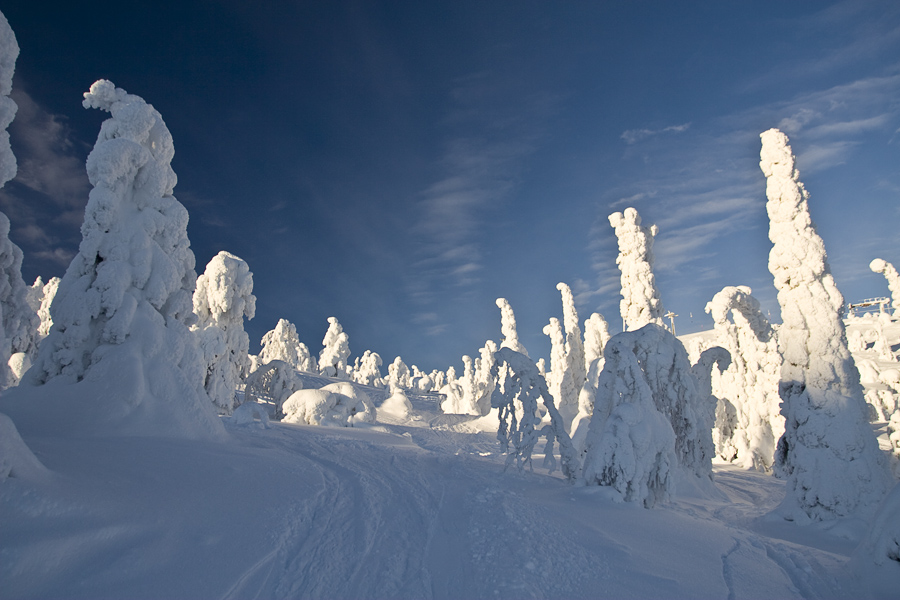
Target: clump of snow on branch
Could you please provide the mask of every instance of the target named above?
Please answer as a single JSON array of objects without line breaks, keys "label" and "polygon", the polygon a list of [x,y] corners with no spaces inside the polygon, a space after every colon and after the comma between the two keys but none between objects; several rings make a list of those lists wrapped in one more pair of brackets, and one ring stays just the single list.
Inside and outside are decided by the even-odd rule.
[{"label": "clump of snow on branch", "polygon": [[892,299],[892,308],[896,311],[900,310],[900,275],[892,264],[880,258],[877,258],[870,262],[870,268],[873,272],[882,274],[886,278]]},{"label": "clump of snow on branch", "polygon": [[322,375],[344,379],[350,379],[347,362],[351,353],[349,346],[349,337],[343,330],[336,317],[328,317],[329,326],[323,340],[323,348],[319,357],[319,368]]},{"label": "clump of snow on branch", "polygon": [[652,252],[654,238],[658,232],[657,226],[641,227],[641,219],[636,209],[629,208],[622,212],[616,212],[609,216],[609,221],[614,229],[618,241],[619,253],[616,261],[621,272],[621,294],[620,309],[625,331],[635,330],[649,323],[663,325],[663,307],[656,285],[653,270],[654,257]]},{"label": "clump of snow on branch", "polygon": [[[532,469],[532,453],[537,442],[543,435],[547,440],[544,450],[545,464],[553,471],[556,465],[553,450],[555,441],[559,443],[562,473],[571,481],[577,476],[579,468],[577,457],[560,415],[555,406],[544,379],[538,372],[534,363],[526,356],[507,348],[502,348],[495,353],[492,376],[498,383],[491,397],[491,407],[498,410],[499,426],[497,435],[503,451],[507,453],[506,468],[515,463],[520,472],[526,465]],[[550,423],[539,430],[538,400],[542,401],[544,407],[550,417]]]},{"label": "clump of snow on branch", "polygon": [[744,286],[728,286],[716,294],[706,307],[706,312],[712,315],[718,341],[731,354],[731,364],[725,372],[712,374],[713,392],[719,399],[715,431],[717,454],[723,459],[747,467],[769,472],[773,465],[775,445],[784,430],[784,420],[779,411],[780,399],[778,392],[782,359],[778,350],[775,332],[762,312],[759,303],[751,294],[751,288]]},{"label": "clump of snow on branch", "polygon": [[235,255],[222,251],[209,262],[204,273],[198,277],[196,289],[193,298],[194,310],[199,322],[192,328],[197,336],[206,364],[204,388],[221,414],[232,414],[235,392],[241,379],[250,373],[249,338],[244,329],[244,318],[251,319],[255,316],[256,297],[252,294],[253,280],[248,264]]},{"label": "clump of snow on branch", "polygon": [[366,393],[358,389],[348,382],[336,382],[317,389],[307,389],[295,391],[283,404],[284,416],[282,422],[324,426],[352,426],[359,423],[373,423],[376,417],[376,409]]},{"label": "clump of snow on branch", "polygon": [[[130,420],[119,432],[155,435],[165,428],[165,435],[195,437],[221,434],[223,430],[203,387],[203,367],[195,339],[188,328],[194,321],[192,297],[196,282],[195,261],[187,235],[188,212],[172,195],[177,178],[170,165],[174,152],[173,140],[160,114],[142,99],[100,79],[84,96],[83,106],[109,112],[87,161],[88,178],[93,186],[86,207],[80,249],[63,278],[51,309],[53,324],[29,373],[30,383],[41,385],[61,376],[66,382],[104,382],[106,405],[98,398],[92,409],[101,412],[104,420]],[[115,399],[107,390],[117,390]]]},{"label": "clump of snow on branch", "polygon": [[515,316],[512,308],[506,298],[496,298],[496,304],[501,312],[501,332],[503,336],[500,346],[502,348],[509,348],[528,357],[527,351],[518,338],[516,322]]},{"label": "clump of snow on branch", "polygon": [[624,501],[639,503],[648,508],[667,500],[671,495],[675,479],[673,471],[678,463],[675,450],[676,436],[670,421],[658,410],[648,378],[649,374],[643,370],[635,350],[643,334],[647,334],[649,330],[641,329],[634,332],[625,332],[609,339],[604,352],[605,364],[599,378],[596,400],[585,443],[582,479],[588,485],[606,486],[616,490]]},{"label": "clump of snow on branch", "polygon": [[273,330],[266,333],[261,340],[261,350],[259,359],[262,364],[266,364],[274,360],[282,361],[301,371],[314,373],[318,371],[316,360],[310,353],[309,349],[299,339],[295,325],[284,319],[280,319]]},{"label": "clump of snow on branch", "polygon": [[875,509],[886,493],[891,480],[884,457],[869,426],[859,375],[848,350],[846,334],[841,316],[844,301],[830,273],[823,241],[816,231],[808,210],[808,194],[799,178],[787,137],[775,128],[763,133],[760,166],[767,179],[767,210],[770,221],[769,237],[773,244],[769,259],[784,323],[779,331],[779,345],[784,361],[781,372],[780,392],[786,431],[779,441],[775,457],[775,471],[788,479],[786,498],[779,510],[787,519],[826,520]]}]

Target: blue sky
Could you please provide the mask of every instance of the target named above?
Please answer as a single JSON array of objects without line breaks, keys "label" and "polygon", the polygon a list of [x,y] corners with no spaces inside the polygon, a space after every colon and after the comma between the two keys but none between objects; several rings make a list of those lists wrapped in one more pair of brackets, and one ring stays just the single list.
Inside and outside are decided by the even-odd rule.
[{"label": "blue sky", "polygon": [[665,308],[676,312],[679,334],[712,327],[704,304],[725,285],[748,285],[776,321],[778,308],[769,272],[764,179],[759,169],[759,132],[778,126],[788,133],[838,285],[848,301],[889,294],[883,278],[867,269],[876,256],[900,266],[900,5],[894,0],[680,2],[249,2],[223,1],[69,3],[50,12],[39,2],[14,0],[1,6],[21,45],[12,95],[21,108],[10,130],[21,173],[0,192],[0,207],[12,220],[11,238],[25,251],[25,280],[62,274],[80,242],[79,228],[89,189],[83,167],[104,115],[81,108],[82,93],[100,77],[144,98],[161,112],[175,139],[176,197],[191,211],[189,234],[200,271],[220,249],[247,259],[254,274],[258,316],[247,325],[252,347],[282,317],[295,323],[302,340],[317,352],[331,315],[347,330],[354,357],[371,348],[388,362],[398,355],[424,369],[445,368],[500,335],[497,296],[508,298],[517,316],[520,338],[534,357],[549,355],[549,343],[540,330],[561,308],[556,282],[569,282],[576,294],[582,321],[597,310],[620,330],[616,239],[606,217],[631,205],[660,230],[655,246],[657,279]]}]

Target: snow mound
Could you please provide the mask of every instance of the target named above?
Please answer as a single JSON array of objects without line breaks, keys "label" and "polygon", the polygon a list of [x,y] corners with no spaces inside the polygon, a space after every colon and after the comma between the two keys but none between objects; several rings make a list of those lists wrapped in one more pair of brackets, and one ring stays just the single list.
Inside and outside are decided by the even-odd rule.
[{"label": "snow mound", "polygon": [[378,409],[379,414],[388,415],[397,419],[406,420],[412,415],[413,407],[409,399],[403,391],[398,389],[394,389],[389,397],[382,403]]},{"label": "snow mound", "polygon": [[27,479],[32,479],[40,477],[48,471],[34,455],[22,439],[13,422],[7,415],[0,413],[0,485],[7,477],[13,477]]},{"label": "snow mound", "polygon": [[373,423],[376,418],[376,410],[367,394],[347,382],[335,382],[319,389],[297,390],[284,403],[283,408],[285,415],[282,422],[313,425],[350,426],[359,423]]}]

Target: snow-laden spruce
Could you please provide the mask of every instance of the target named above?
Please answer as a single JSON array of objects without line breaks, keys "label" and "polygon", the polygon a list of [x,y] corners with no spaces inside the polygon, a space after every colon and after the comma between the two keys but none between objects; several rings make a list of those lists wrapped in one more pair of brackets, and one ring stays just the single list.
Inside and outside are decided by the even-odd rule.
[{"label": "snow-laden spruce", "polygon": [[[188,212],[172,195],[177,178],[170,165],[175,152],[172,138],[161,116],[151,105],[104,80],[98,80],[84,96],[84,106],[109,112],[111,117],[103,123],[96,143],[87,160],[87,173],[92,186],[86,210],[79,250],[63,277],[51,309],[53,324],[26,379],[36,386],[58,381],[73,384],[82,382],[97,393],[74,395],[91,400],[88,404],[76,406],[79,402],[54,401],[54,406],[85,413],[81,416],[98,428],[105,423],[116,423],[116,433],[197,437],[219,435],[223,430],[203,387],[203,363],[189,326],[195,321],[192,298],[196,283],[195,260],[187,235]],[[45,395],[59,398],[70,395],[57,386]]]},{"label": "snow-laden spruce", "polygon": [[594,408],[585,443],[582,479],[587,485],[607,486],[615,490],[624,501],[639,503],[649,508],[670,498],[674,485],[674,471],[678,463],[676,452],[676,435],[671,422],[657,407],[650,381],[661,375],[647,372],[642,368],[637,350],[646,337],[659,338],[649,326],[633,332],[625,332],[612,337],[606,345],[604,368],[600,375]]},{"label": "snow-laden spruce", "polygon": [[343,379],[351,379],[347,367],[351,352],[349,346],[349,336],[343,330],[336,317],[328,317],[329,326],[323,340],[323,348],[319,357],[319,368],[322,375]]},{"label": "snow-laden spruce", "polygon": [[657,226],[641,227],[641,218],[635,208],[628,208],[623,212],[617,212],[609,215],[609,222],[614,229],[618,242],[619,254],[616,261],[621,273],[621,293],[620,310],[625,331],[635,330],[649,323],[663,325],[663,307],[656,285],[653,270],[654,256],[652,251],[654,239],[658,232]]},{"label": "snow-laden spruce", "polygon": [[496,304],[501,311],[501,332],[503,336],[500,346],[502,348],[509,348],[528,357],[527,351],[518,339],[516,319],[512,308],[506,298],[496,298]]},{"label": "snow-laden spruce", "polygon": [[221,250],[208,264],[203,274],[198,277],[197,285],[193,298],[194,311],[199,320],[192,328],[196,335],[206,364],[204,387],[213,403],[221,414],[230,415],[234,407],[235,392],[242,377],[249,375],[249,338],[244,329],[244,318],[251,319],[255,316],[256,297],[252,294],[253,278],[247,263],[235,255]]},{"label": "snow-laden spruce", "polygon": [[262,365],[275,360],[282,361],[301,371],[316,373],[318,371],[316,359],[311,354],[307,346],[300,341],[295,326],[285,319],[279,319],[276,327],[265,334],[261,340],[261,351],[258,359]]},{"label": "snow-laden spruce", "polygon": [[891,480],[885,459],[869,426],[860,378],[847,346],[847,339],[841,315],[843,300],[830,272],[822,239],[816,231],[808,210],[808,194],[799,178],[787,136],[774,128],[761,134],[762,145],[760,166],[767,179],[767,210],[770,221],[769,237],[773,244],[769,257],[769,266],[777,289],[783,324],[779,331],[779,347],[784,359],[779,387],[786,430],[778,444],[775,459],[775,471],[788,478],[787,495],[778,511],[788,519],[825,520],[875,510],[889,488]]},{"label": "snow-laden spruce", "polygon": [[353,370],[353,381],[365,385],[379,388],[384,387],[384,382],[380,368],[383,362],[379,354],[378,354],[367,349],[362,356],[357,358]]},{"label": "snow-laden spruce", "polygon": [[[9,364],[11,357],[19,352],[25,355],[17,358],[16,365],[20,368],[30,362],[36,352],[38,319],[28,302],[29,288],[22,279],[21,270],[23,254],[20,248],[9,239],[10,223],[6,215],[0,212],[0,316],[2,320],[2,330],[0,334],[0,389],[5,389],[17,383],[21,373],[14,373]],[[12,81],[19,50],[15,35],[4,16],[0,12],[0,187],[15,177],[17,170],[16,159],[11,148],[7,129],[16,116],[17,106],[9,96],[12,90]]]},{"label": "snow-laden spruce", "polygon": [[892,264],[880,258],[877,258],[870,262],[870,268],[873,272],[882,274],[886,278],[891,295],[892,301],[892,307],[896,313],[900,310],[900,275]]},{"label": "snow-laden spruce", "polygon": [[583,450],[589,422],[592,415],[600,374],[604,365],[603,351],[610,337],[607,323],[603,316],[598,313],[593,313],[590,318],[585,321],[584,348],[586,371],[585,381],[578,395],[578,411],[570,426],[571,436],[575,447],[579,452]]},{"label": "snow-laden spruce", "polygon": [[561,294],[563,309],[563,321],[565,336],[566,361],[576,390],[580,390],[585,380],[587,369],[585,362],[585,350],[573,293],[567,284],[560,282],[557,287]]},{"label": "snow-laden spruce", "polygon": [[713,317],[718,342],[731,354],[731,366],[723,372],[713,374],[713,392],[719,399],[714,435],[717,454],[723,459],[746,467],[768,472],[772,468],[776,443],[784,431],[784,418],[780,415],[778,388],[782,363],[774,331],[761,310],[759,303],[751,294],[751,288],[744,286],[727,286],[713,297],[704,310]]}]

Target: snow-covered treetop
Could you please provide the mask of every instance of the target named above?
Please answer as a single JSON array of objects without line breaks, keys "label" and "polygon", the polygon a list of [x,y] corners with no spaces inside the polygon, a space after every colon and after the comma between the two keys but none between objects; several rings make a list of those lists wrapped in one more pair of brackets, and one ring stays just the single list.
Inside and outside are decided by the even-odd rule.
[{"label": "snow-covered treetop", "polygon": [[635,330],[649,323],[663,325],[663,309],[652,268],[654,260],[652,249],[654,238],[658,232],[657,226],[641,227],[641,219],[636,209],[629,208],[622,212],[617,212],[609,215],[609,222],[614,229],[618,240],[619,254],[616,261],[621,271],[621,293],[623,297],[620,303],[620,308],[626,331]]},{"label": "snow-covered treetop", "polygon": [[759,302],[751,295],[751,288],[744,286],[727,286],[718,292],[705,307],[705,311],[712,316],[717,329],[727,325],[728,313],[733,311],[737,318],[742,318],[760,341],[764,342],[770,339],[772,335],[772,330],[768,321],[762,313]]},{"label": "snow-covered treetop", "polygon": [[17,168],[15,157],[10,147],[7,129],[15,117],[17,110],[17,104],[8,96],[11,92],[15,63],[19,54],[19,47],[14,33],[4,15],[0,12],[0,187],[15,177]]},{"label": "snow-covered treetop", "polygon": [[513,310],[506,298],[496,298],[496,304],[501,311],[501,331],[503,338],[500,348],[509,348],[514,351],[528,356],[527,351],[518,338],[516,320]]},{"label": "snow-covered treetop", "polygon": [[226,329],[231,324],[241,322],[244,317],[251,319],[255,316],[256,298],[252,293],[253,285],[253,278],[247,263],[238,257],[222,250],[209,262],[204,273],[198,277],[196,290],[193,297],[194,311],[201,323],[211,323]]},{"label": "snow-covered treetop", "polygon": [[900,309],[900,275],[892,264],[880,258],[876,258],[869,264],[870,268],[873,272],[883,274],[887,280],[888,285],[892,296],[892,305],[895,311]]}]

